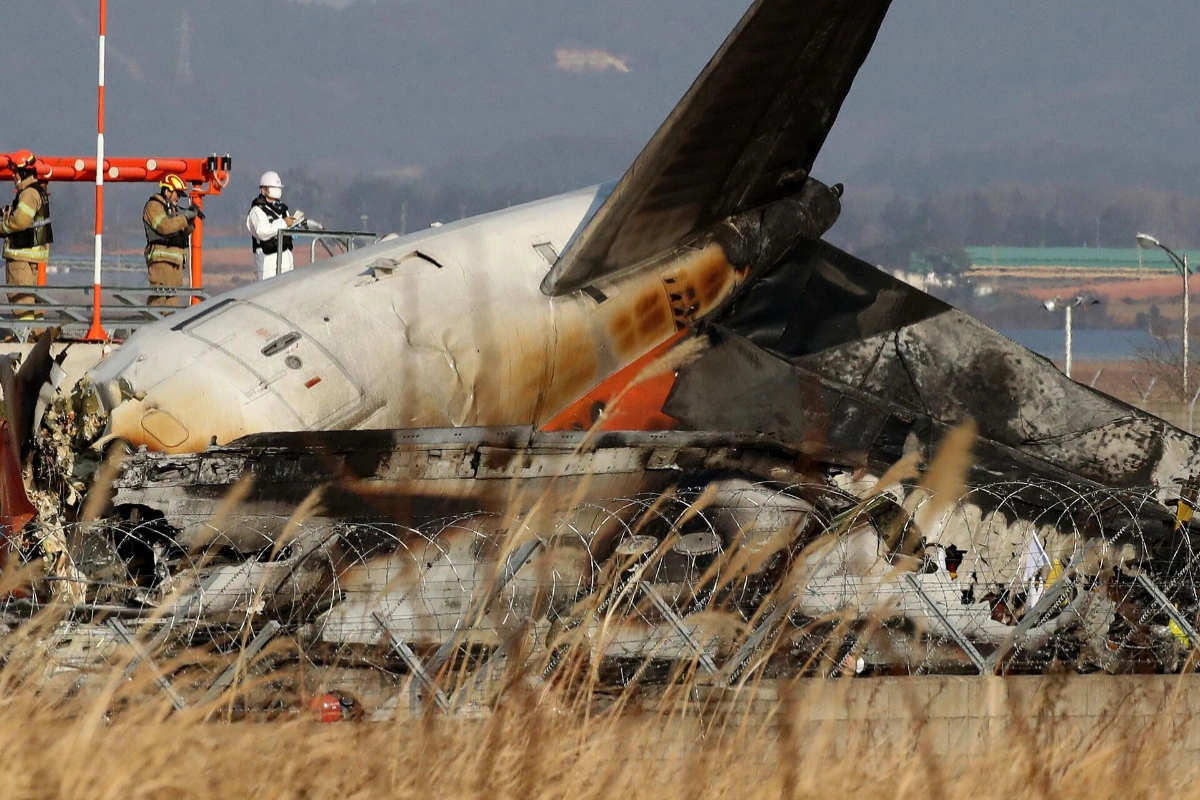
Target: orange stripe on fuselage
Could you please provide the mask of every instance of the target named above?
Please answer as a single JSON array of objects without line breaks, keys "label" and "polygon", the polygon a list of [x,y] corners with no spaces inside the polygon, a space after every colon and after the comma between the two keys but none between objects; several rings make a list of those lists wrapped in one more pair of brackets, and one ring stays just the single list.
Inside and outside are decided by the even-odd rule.
[{"label": "orange stripe on fuselage", "polygon": [[[676,376],[673,370],[638,381],[639,377],[645,369],[664,356],[689,333],[684,329],[610,376],[547,422],[541,429],[545,431],[573,431],[596,429],[604,431],[645,431],[674,430],[678,423],[662,410],[675,383]],[[597,427],[600,414],[606,409],[608,414]]]}]

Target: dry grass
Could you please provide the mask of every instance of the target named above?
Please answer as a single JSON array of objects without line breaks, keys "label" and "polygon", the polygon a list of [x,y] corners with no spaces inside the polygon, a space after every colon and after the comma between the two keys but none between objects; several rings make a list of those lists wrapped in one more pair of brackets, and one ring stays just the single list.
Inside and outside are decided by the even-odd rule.
[{"label": "dry grass", "polygon": [[741,705],[754,713],[707,714],[668,699],[651,713],[629,697],[605,713],[567,713],[529,691],[515,690],[482,719],[449,718],[430,713],[389,723],[317,724],[304,715],[263,723],[204,722],[202,710],[173,714],[163,701],[142,702],[112,714],[109,696],[64,701],[26,690],[11,692],[4,698],[0,745],[5,753],[4,798],[22,798],[294,798],[453,797],[509,798],[566,797],[676,798],[731,797],[1064,798],[1158,797],[1194,794],[1195,769],[1187,757],[1189,716],[1148,720],[1133,714],[1086,721],[1030,716],[1030,708],[1004,708],[997,722],[955,727],[944,719],[930,720],[918,698],[919,684],[901,685],[893,695],[907,703],[901,719],[813,721],[809,712],[817,705],[855,704],[870,680],[785,684],[774,702]]},{"label": "dry grass", "polygon": [[[70,797],[171,800],[191,798],[518,798],[805,798],[850,797],[943,798],[1147,798],[1196,794],[1200,680],[1194,676],[924,677],[761,680],[719,691],[692,677],[667,687],[633,687],[612,695],[569,683],[544,683],[516,670],[500,677],[482,705],[460,704],[451,716],[430,705],[409,707],[407,689],[395,717],[383,723],[358,719],[323,725],[304,707],[315,683],[285,670],[258,675],[208,706],[197,702],[204,656],[155,657],[192,704],[176,712],[144,666],[127,678],[120,658],[81,685],[78,673],[53,672],[37,641],[55,620],[48,615],[5,638],[5,666],[0,672],[0,746],[6,757],[0,797],[16,800]],[[270,693],[286,701],[272,710],[233,714],[242,699]]]}]

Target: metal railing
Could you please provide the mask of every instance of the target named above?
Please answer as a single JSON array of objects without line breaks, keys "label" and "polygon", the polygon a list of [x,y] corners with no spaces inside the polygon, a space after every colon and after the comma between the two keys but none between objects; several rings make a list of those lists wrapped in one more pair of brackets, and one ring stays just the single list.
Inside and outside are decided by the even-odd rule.
[{"label": "metal railing", "polygon": [[302,227],[282,230],[277,233],[277,253],[283,250],[283,240],[285,236],[295,239],[310,239],[310,263],[314,263],[316,259],[317,246],[320,245],[329,258],[355,250],[359,240],[369,239],[371,244],[378,242],[380,237],[375,233],[359,231],[341,231]]},{"label": "metal railing", "polygon": [[[61,328],[64,338],[77,339],[85,337],[92,323],[94,285],[81,283],[62,285],[0,285],[0,338],[24,340],[36,331],[51,327]],[[203,287],[183,286],[176,288],[142,286],[102,286],[101,291],[101,321],[106,332],[114,339],[122,340],[139,328],[162,319],[196,301],[210,298]],[[282,236],[309,240],[310,263],[316,261],[319,246],[329,258],[353,251],[365,240],[371,244],[381,238],[373,232],[298,228],[281,231],[277,240],[282,247]],[[151,298],[178,298],[175,306],[150,304]],[[31,295],[35,302],[31,304],[11,302],[9,298],[16,295]],[[114,271],[144,274],[144,266],[138,265],[127,269],[111,267]]]},{"label": "metal railing", "polygon": [[[52,327],[60,328],[66,338],[82,338],[91,325],[94,286],[90,285],[36,286],[3,284],[0,288],[0,334],[25,339],[34,331]],[[102,287],[101,306],[105,329],[113,339],[123,339],[139,328],[157,321],[190,304],[193,298],[203,300],[209,297],[202,288],[180,287],[114,287]],[[149,304],[152,298],[178,298],[175,306]],[[10,302],[14,295],[31,295],[35,302],[31,304]]]}]

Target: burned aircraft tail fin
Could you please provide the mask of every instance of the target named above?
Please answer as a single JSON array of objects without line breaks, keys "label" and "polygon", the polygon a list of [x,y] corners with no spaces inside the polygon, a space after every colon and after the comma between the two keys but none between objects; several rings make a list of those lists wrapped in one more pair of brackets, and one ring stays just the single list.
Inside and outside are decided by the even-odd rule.
[{"label": "burned aircraft tail fin", "polygon": [[681,244],[706,227],[733,214],[785,198],[802,188],[858,71],[871,48],[892,0],[757,0],[595,214],[543,281],[542,290],[552,296],[574,291],[599,279],[634,267]]}]

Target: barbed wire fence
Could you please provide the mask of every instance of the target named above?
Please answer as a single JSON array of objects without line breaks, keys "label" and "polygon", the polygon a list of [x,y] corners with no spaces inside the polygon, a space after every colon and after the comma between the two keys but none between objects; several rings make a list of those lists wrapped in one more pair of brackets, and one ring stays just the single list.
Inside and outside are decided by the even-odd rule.
[{"label": "barbed wire fence", "polygon": [[433,707],[446,711],[485,707],[514,685],[574,687],[582,698],[608,687],[684,683],[721,689],[764,678],[810,675],[1041,672],[1053,666],[1086,672],[1177,671],[1190,668],[1197,610],[1196,557],[1185,531],[1164,537],[1166,514],[1154,491],[1112,491],[1047,482],[1008,482],[976,487],[957,502],[935,506],[921,488],[903,487],[861,499],[825,484],[790,485],[727,479],[678,493],[614,498],[552,512],[466,513],[417,526],[314,517],[242,514],[227,519],[105,520],[52,532],[67,543],[68,559],[49,560],[38,529],[28,531],[7,571],[9,587],[0,603],[1,647],[9,662],[29,661],[25,674],[82,685],[117,664],[130,674],[142,665],[178,707],[223,698],[240,708],[281,708],[317,691],[362,699],[377,713]]}]

